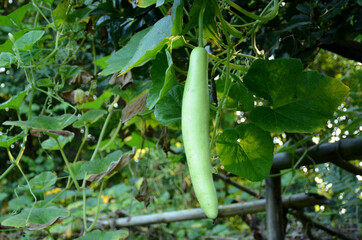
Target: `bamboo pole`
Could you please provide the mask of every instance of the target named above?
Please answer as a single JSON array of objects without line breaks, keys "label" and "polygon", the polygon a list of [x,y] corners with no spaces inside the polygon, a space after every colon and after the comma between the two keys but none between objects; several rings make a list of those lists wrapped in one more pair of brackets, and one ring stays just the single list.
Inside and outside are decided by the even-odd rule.
[{"label": "bamboo pole", "polygon": [[[104,219],[99,219],[97,223],[98,224],[109,226],[110,225],[114,225],[118,227],[126,227],[164,223],[176,222],[181,221],[201,219],[207,218],[201,208],[197,208],[195,209],[191,209],[153,214],[119,218],[114,220]],[[225,217],[260,212],[265,210],[266,202],[265,198],[260,200],[219,206],[219,213],[218,217]],[[328,203],[328,199],[316,194],[301,193],[288,196],[282,198],[283,207],[288,208],[292,207],[295,208],[299,208],[308,206],[312,206],[316,204],[324,204]],[[88,221],[94,221],[90,217]]]},{"label": "bamboo pole", "polygon": [[[318,146],[308,151],[308,156],[304,157],[300,163],[295,167],[305,166],[324,163],[329,162],[336,162],[352,160],[362,159],[362,138],[353,138],[349,139],[343,139],[337,142],[331,143],[325,143]],[[272,168],[277,170],[288,169],[293,167],[293,161],[291,153],[282,152],[274,155],[274,158]],[[296,159],[301,156],[305,149],[298,149],[295,151]]]}]

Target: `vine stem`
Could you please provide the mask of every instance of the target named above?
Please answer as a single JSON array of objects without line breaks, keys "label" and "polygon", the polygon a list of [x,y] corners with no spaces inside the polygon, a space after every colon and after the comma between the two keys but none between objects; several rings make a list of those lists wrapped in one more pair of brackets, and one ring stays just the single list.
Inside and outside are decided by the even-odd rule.
[{"label": "vine stem", "polygon": [[[97,207],[95,217],[93,222],[89,228],[86,227],[86,219],[84,219],[85,221],[85,232],[90,232],[94,227],[98,219],[100,210],[101,196],[103,189],[105,181],[103,179],[101,185],[99,192],[98,197]],[[85,191],[82,192],[84,192],[83,195],[84,196],[85,196]],[[84,215],[82,216],[86,216],[84,211]],[[83,202],[84,200],[84,198],[83,196]],[[84,206],[85,206],[85,202],[84,202]]]},{"label": "vine stem", "polygon": [[[230,0],[226,0],[227,3],[234,8],[246,16],[256,20],[263,21],[268,21],[272,19],[278,14],[279,8],[279,1],[277,0],[273,0],[274,4],[274,7],[272,11],[266,15],[264,16],[259,16],[249,12],[242,8],[241,7]],[[265,9],[269,8],[269,3],[266,8]]]},{"label": "vine stem", "polygon": [[109,114],[108,114],[104,124],[101,131],[97,144],[97,145],[94,151],[90,160],[91,162],[94,159],[99,150],[100,146],[101,143],[107,126],[109,122],[112,115],[113,107],[114,109],[114,104],[117,103],[120,97],[121,96],[117,96],[111,104],[108,109]]},{"label": "vine stem", "polygon": [[210,143],[210,148],[212,149],[213,147],[216,135],[216,131],[217,131],[219,125],[221,112],[224,107],[228,93],[230,84],[231,82],[229,74],[230,74],[230,64],[229,59],[230,59],[233,52],[232,48],[230,46],[228,49],[227,55],[226,72],[226,76],[224,88],[222,97],[217,108],[215,124],[213,131],[213,132]]},{"label": "vine stem", "polygon": [[70,175],[71,175],[72,178],[77,190],[80,191],[81,189],[78,183],[75,175],[65,154],[57,138],[54,138],[56,141],[62,156],[64,161],[65,161],[67,167]]}]

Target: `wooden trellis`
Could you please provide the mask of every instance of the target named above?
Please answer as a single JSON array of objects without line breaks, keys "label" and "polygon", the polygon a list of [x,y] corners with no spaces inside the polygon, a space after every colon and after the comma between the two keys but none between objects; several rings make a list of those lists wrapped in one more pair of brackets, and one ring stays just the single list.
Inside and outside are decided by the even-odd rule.
[{"label": "wooden trellis", "polygon": [[[265,198],[252,191],[242,186],[228,177],[217,173],[217,177],[259,199],[254,201],[219,206],[219,217],[224,217],[236,215],[241,215],[259,212],[266,211],[267,215],[268,240],[280,240],[284,239],[286,223],[283,219],[283,210],[292,209],[300,209],[307,206],[312,206],[316,204],[327,204],[328,200],[322,196],[315,194],[311,194],[301,193],[285,197],[281,197],[281,176],[271,177],[266,178],[266,194]],[[339,142],[322,144],[316,147],[312,147],[304,157],[300,159],[300,162],[296,166],[292,154],[286,153],[275,153],[271,173],[278,175],[280,170],[287,169],[294,167],[307,166],[329,162],[333,163],[342,168],[354,174],[362,175],[362,169],[353,165],[347,161],[351,160],[362,159],[362,138],[354,139],[343,139]],[[112,220],[106,219],[99,219],[96,224],[121,227],[126,227],[191,220],[202,219],[206,217],[201,208],[137,216],[130,216]],[[311,225],[320,228],[328,233],[333,234],[335,231],[319,224],[309,219],[304,219],[304,221],[309,221]],[[303,155],[304,149],[296,149],[294,157],[300,158]],[[352,239],[337,232],[338,236],[343,239]],[[90,217],[88,221],[94,221]]]}]

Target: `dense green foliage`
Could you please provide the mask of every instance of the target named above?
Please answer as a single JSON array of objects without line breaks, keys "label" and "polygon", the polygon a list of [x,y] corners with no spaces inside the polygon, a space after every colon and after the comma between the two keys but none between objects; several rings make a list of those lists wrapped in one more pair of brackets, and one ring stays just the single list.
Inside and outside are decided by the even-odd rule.
[{"label": "dense green foliage", "polygon": [[[257,232],[265,233],[265,213],[220,218],[214,223],[208,219],[117,229],[111,224],[101,226],[103,220],[114,220],[120,217],[187,209],[199,207],[190,181],[181,134],[181,107],[190,53],[198,44],[199,29],[203,36],[202,42],[209,54],[210,132],[211,158],[214,172],[230,175],[233,180],[263,196],[265,192],[265,178],[269,176],[275,152],[288,152],[294,154],[296,148],[306,148],[317,144],[361,137],[362,65],[321,49],[324,45],[347,39],[361,42],[361,1],[270,1],[235,2],[209,0],[203,19],[203,29],[199,28],[198,17],[204,1],[112,1],[34,0],[29,3],[25,1],[5,1],[0,10],[0,191],[1,217],[0,238],[19,239],[120,239],[201,239],[206,236],[253,239]],[[304,192],[318,193],[331,199],[331,204],[306,208],[303,213],[324,224],[356,237],[361,236],[359,217],[362,213],[362,179],[330,163],[282,170],[283,195]],[[219,179],[214,179],[219,205],[248,201],[256,198]],[[305,240],[307,234],[294,216],[288,214],[287,237],[297,236]],[[314,229],[313,235],[318,239],[326,239],[325,233]],[[356,166],[362,166],[358,161],[350,161]]]}]

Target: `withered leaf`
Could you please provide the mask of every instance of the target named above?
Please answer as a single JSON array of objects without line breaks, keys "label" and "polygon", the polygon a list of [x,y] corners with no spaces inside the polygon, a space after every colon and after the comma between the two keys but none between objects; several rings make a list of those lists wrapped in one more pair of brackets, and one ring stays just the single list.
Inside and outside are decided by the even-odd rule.
[{"label": "withered leaf", "polygon": [[169,149],[170,151],[170,139],[168,133],[168,127],[163,127],[162,130],[161,134],[157,142],[157,148],[161,148],[165,153],[167,157],[168,154]]},{"label": "withered leaf", "polygon": [[61,94],[62,97],[67,100],[74,105],[74,104],[85,103],[88,98],[88,97],[84,92],[84,91],[80,89],[75,89],[77,90],[72,90],[66,91],[62,93]]},{"label": "withered leaf", "polygon": [[119,77],[119,72],[117,72],[114,74],[113,75],[109,81],[110,86],[111,85],[114,85],[119,84],[121,90],[124,90],[128,85],[133,84],[133,80],[131,71],[128,71],[128,72],[120,76]]},{"label": "withered leaf", "polygon": [[86,71],[82,70],[82,71],[75,75],[70,82],[70,85],[79,84],[88,84],[93,78],[93,76]]},{"label": "withered leaf", "polygon": [[108,176],[110,176],[117,172],[126,166],[132,160],[134,156],[136,151],[136,147],[133,147],[131,153],[128,153],[124,154],[116,161],[111,162],[106,170],[100,173],[91,175],[87,180],[87,181],[94,182],[98,182],[102,180],[104,178]]},{"label": "withered leaf", "polygon": [[40,137],[40,134],[43,133],[48,133],[60,136],[69,137],[73,136],[74,134],[72,132],[65,130],[54,130],[38,129],[32,129],[31,128],[30,133],[33,136]]},{"label": "withered leaf", "polygon": [[121,119],[122,123],[124,123],[131,119],[138,114],[141,113],[146,110],[146,106],[147,102],[146,102],[148,94],[148,91],[147,93],[143,95],[134,101],[127,104],[123,110],[122,111],[122,115]]},{"label": "withered leaf", "polygon": [[41,230],[53,225],[58,224],[56,223],[60,223],[67,217],[58,217],[49,222],[44,224],[30,224],[28,228],[30,230]]},{"label": "withered leaf", "polygon": [[150,202],[149,190],[148,187],[147,178],[143,177],[143,180],[140,189],[138,193],[135,197],[139,202],[144,202],[144,206],[147,208],[149,206]]}]

